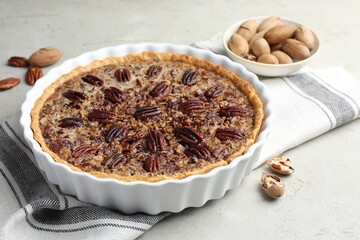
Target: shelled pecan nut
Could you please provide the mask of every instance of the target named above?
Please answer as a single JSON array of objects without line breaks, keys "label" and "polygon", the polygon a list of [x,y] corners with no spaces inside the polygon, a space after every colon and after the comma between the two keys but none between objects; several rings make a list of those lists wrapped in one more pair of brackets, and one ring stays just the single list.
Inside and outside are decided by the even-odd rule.
[{"label": "shelled pecan nut", "polygon": [[104,80],[103,80],[100,78],[94,75],[93,75],[90,74],[86,75],[80,78],[85,82],[95,86],[102,86],[104,84]]},{"label": "shelled pecan nut", "polygon": [[97,152],[97,148],[93,146],[89,145],[81,145],[72,151],[71,156],[74,158],[84,157],[86,156],[95,154]]},{"label": "shelled pecan nut", "polygon": [[186,149],[185,148],[184,154],[190,157],[193,156],[198,157],[196,158],[201,159],[208,160],[211,156],[211,155],[210,151],[206,148],[202,146],[196,145],[192,145]]},{"label": "shelled pecan nut", "polygon": [[200,113],[205,111],[206,110],[204,102],[200,100],[196,100],[196,99],[194,100],[190,100],[186,102],[183,103],[179,106],[181,111],[187,113]]},{"label": "shelled pecan nut", "polygon": [[84,121],[80,118],[76,117],[71,117],[67,118],[64,118],[60,120],[60,122],[59,127],[64,128],[78,127],[82,126],[83,122]]},{"label": "shelled pecan nut", "polygon": [[226,87],[222,85],[216,85],[212,87],[211,87],[205,91],[204,95],[206,96],[204,97],[211,98],[215,98],[221,95],[226,89]]},{"label": "shelled pecan nut", "polygon": [[119,89],[115,87],[105,88],[104,91],[105,99],[113,103],[120,103],[125,100],[125,97],[122,91]]},{"label": "shelled pecan nut", "polygon": [[29,62],[27,58],[17,56],[13,56],[8,59],[8,65],[15,67],[25,67],[29,66]]},{"label": "shelled pecan nut", "polygon": [[200,133],[193,129],[188,127],[180,127],[175,129],[174,133],[176,137],[177,137],[182,141],[185,143],[190,144],[196,144],[200,143],[203,139],[203,137]]},{"label": "shelled pecan nut", "polygon": [[18,78],[8,78],[0,80],[0,90],[6,90],[14,87],[20,83],[20,79]]},{"label": "shelled pecan nut", "polygon": [[150,152],[155,153],[158,151],[165,151],[167,146],[166,141],[164,137],[159,131],[155,130],[153,130],[147,135],[146,140],[146,144],[147,148]]},{"label": "shelled pecan nut", "polygon": [[41,68],[37,67],[29,67],[26,73],[26,82],[30,85],[34,85],[36,81],[42,77],[43,77],[43,73]]},{"label": "shelled pecan nut", "polygon": [[125,68],[120,68],[116,70],[114,74],[115,78],[120,82],[126,82],[131,80],[131,73],[129,69]]},{"label": "shelled pecan nut", "polygon": [[62,94],[62,96],[70,100],[71,101],[75,102],[79,102],[81,103],[88,98],[84,93],[76,91],[70,90],[67,91]]},{"label": "shelled pecan nut", "polygon": [[198,75],[199,75],[199,72],[196,70],[189,69],[185,71],[182,77],[182,80],[184,84],[189,86],[192,85],[196,84]]},{"label": "shelled pecan nut", "polygon": [[149,118],[151,118],[159,115],[163,112],[161,110],[158,106],[153,105],[149,106],[143,107],[139,109],[134,113],[134,117],[138,120],[144,121],[145,120]]},{"label": "shelled pecan nut", "polygon": [[239,116],[243,117],[248,116],[250,112],[247,108],[240,106],[230,106],[232,107],[227,107],[223,108],[219,111],[219,115],[222,116],[231,117],[235,116]]},{"label": "shelled pecan nut", "polygon": [[92,121],[97,121],[101,123],[108,123],[114,121],[116,118],[116,114],[112,112],[105,110],[94,110],[88,114],[88,119]]},{"label": "shelled pecan nut", "polygon": [[215,138],[216,137],[222,141],[224,141],[234,139],[242,139],[244,138],[244,134],[240,131],[235,129],[229,128],[225,128],[221,129],[217,129],[215,134]]},{"label": "shelled pecan nut", "polygon": [[160,170],[161,166],[161,157],[159,156],[148,156],[145,160],[143,167],[147,172],[152,172],[150,173],[158,172]]},{"label": "shelled pecan nut", "polygon": [[172,88],[170,84],[166,81],[160,81],[149,93],[150,95],[154,97],[162,97],[167,95],[171,92]]},{"label": "shelled pecan nut", "polygon": [[146,74],[149,78],[153,78],[158,76],[161,72],[162,71],[162,67],[160,66],[153,65],[151,66],[150,66],[146,72]]},{"label": "shelled pecan nut", "polygon": [[116,141],[120,141],[127,135],[128,129],[124,126],[117,125],[113,125],[107,132],[105,138],[106,142],[110,143],[116,140]]},{"label": "shelled pecan nut", "polygon": [[105,168],[114,169],[119,167],[120,166],[124,165],[127,161],[126,157],[123,155],[116,152],[117,153],[114,153],[108,157],[101,163]]}]

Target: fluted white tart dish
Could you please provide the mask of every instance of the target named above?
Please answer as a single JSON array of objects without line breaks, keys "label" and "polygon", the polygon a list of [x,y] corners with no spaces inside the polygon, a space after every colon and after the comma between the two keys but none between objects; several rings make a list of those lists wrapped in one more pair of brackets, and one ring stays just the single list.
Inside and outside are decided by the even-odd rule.
[{"label": "fluted white tart dish", "polygon": [[[167,44],[154,44],[145,43],[141,44],[132,44],[106,48],[84,54],[68,61],[53,69],[35,84],[34,88],[29,91],[22,107],[22,115],[20,121],[24,129],[24,136],[34,153],[39,167],[44,171],[50,182],[57,184],[64,193],[76,196],[79,200],[97,205],[119,210],[125,213],[143,212],[150,214],[155,214],[166,211],[178,212],[187,207],[197,207],[201,206],[211,199],[221,198],[227,190],[234,188],[239,185],[243,177],[250,173],[257,160],[271,126],[272,111],[270,100],[265,87],[254,74],[250,73],[243,67],[222,56],[216,55],[208,51],[196,49],[189,46],[183,46]],[[222,66],[248,81],[253,86],[263,102],[265,116],[262,129],[255,143],[249,148],[245,154],[233,160],[229,165],[216,168],[205,174],[193,175],[180,180],[165,180],[153,183],[140,181],[127,182],[106,178],[98,178],[87,173],[74,171],[69,167],[61,163],[56,162],[48,153],[44,152],[39,144],[35,139],[31,127],[31,109],[47,87],[61,76],[71,71],[77,67],[87,65],[96,60],[102,59],[113,56],[122,56],[144,52],[145,51],[181,53],[197,57]]]}]

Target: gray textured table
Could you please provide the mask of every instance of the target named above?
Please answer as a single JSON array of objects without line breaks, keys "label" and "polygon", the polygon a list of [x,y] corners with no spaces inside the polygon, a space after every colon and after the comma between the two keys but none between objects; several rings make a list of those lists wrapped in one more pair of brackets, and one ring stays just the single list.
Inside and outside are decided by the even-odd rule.
[{"label": "gray textured table", "polygon": [[[341,1],[302,1],[297,3],[288,1],[168,1],[91,1],[20,1],[0,0],[0,79],[11,76],[24,79],[25,69],[7,67],[6,60],[13,55],[28,56],[40,47],[54,46],[59,48],[65,53],[59,63],[87,51],[123,43],[134,43],[147,41],[186,44],[208,38],[216,32],[225,30],[228,25],[243,18],[266,15],[276,15],[302,22],[315,30],[321,39],[321,50],[317,57],[309,66],[315,69],[343,66],[354,76],[360,80],[360,49],[358,45],[360,37],[360,29],[356,25],[360,20],[360,6],[357,0]],[[360,137],[360,121],[357,120],[340,128],[327,133],[286,153],[292,160],[296,168],[295,175],[286,178],[287,190],[285,196],[277,201],[270,201],[263,196],[258,183],[264,166],[256,170],[242,182],[240,187],[227,193],[221,200],[211,201],[201,208],[189,209],[169,217],[155,226],[143,235],[140,239],[241,239],[360,239],[360,209],[357,204],[360,191],[360,162],[358,158]],[[30,87],[23,82],[14,89],[0,93],[0,120],[5,119],[18,111]],[[44,68],[45,73],[51,68]]]}]

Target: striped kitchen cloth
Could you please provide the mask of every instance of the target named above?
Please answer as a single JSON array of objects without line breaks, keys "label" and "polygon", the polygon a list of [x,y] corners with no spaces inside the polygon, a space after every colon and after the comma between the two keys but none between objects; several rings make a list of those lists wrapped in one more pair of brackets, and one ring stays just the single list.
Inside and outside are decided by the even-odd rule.
[{"label": "striped kitchen cloth", "polygon": [[[164,213],[154,216],[142,214],[127,215],[114,211],[80,202],[76,198],[62,194],[56,186],[49,183],[36,166],[33,155],[22,137],[22,130],[19,124],[19,114],[3,123],[0,127],[0,239],[14,240],[38,239],[36,240],[61,239],[134,239],[165,217],[170,213]],[[320,71],[309,71],[282,78],[262,79],[263,83],[267,86],[274,103],[275,115],[274,126],[257,165],[258,166],[266,160],[308,140],[354,119],[359,117],[360,94],[360,82],[355,79],[342,68],[334,68]],[[204,45],[210,41],[201,43]]]}]

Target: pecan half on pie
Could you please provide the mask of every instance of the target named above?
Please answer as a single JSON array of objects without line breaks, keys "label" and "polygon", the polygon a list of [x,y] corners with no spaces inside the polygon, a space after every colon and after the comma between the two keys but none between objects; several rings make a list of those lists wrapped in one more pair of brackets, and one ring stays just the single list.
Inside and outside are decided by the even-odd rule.
[{"label": "pecan half on pie", "polygon": [[35,139],[39,142],[43,150],[51,155],[55,161],[63,163],[77,171],[83,171],[102,178],[112,178],[124,181],[134,181],[138,180],[153,182],[168,179],[181,179],[191,175],[205,173],[216,167],[227,165],[236,157],[242,155],[255,140],[260,130],[264,115],[260,99],[251,85],[246,81],[222,67],[192,56],[170,53],[143,52],[143,53],[121,57],[111,57],[101,60],[97,60],[85,67],[79,67],[61,77],[48,87],[37,101],[32,111],[32,127]]}]

